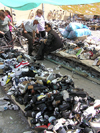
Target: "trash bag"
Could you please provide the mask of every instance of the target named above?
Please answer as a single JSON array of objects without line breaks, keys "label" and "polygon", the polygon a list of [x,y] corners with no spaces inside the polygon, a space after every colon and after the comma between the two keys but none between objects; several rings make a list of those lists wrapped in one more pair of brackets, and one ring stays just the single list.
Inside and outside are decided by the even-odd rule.
[{"label": "trash bag", "polygon": [[83,29],[85,28],[81,29],[78,29],[74,31],[71,31],[68,36],[67,38],[72,39],[76,38],[77,37],[85,36],[86,34],[86,36],[91,35],[91,31],[88,29]]}]

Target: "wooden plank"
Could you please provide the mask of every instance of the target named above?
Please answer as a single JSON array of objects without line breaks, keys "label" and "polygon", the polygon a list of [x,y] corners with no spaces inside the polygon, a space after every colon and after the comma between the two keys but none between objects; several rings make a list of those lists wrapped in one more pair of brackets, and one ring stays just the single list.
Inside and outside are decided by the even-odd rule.
[{"label": "wooden plank", "polygon": [[71,71],[73,71],[81,76],[82,76],[98,84],[100,84],[100,80],[90,77],[85,73],[83,72],[81,72],[75,69],[64,65],[51,59],[45,58],[48,60],[56,64],[58,64],[67,69]]},{"label": "wooden plank", "polygon": [[85,77],[89,76],[85,73],[83,72],[81,72],[70,67],[64,65],[51,59],[45,58],[48,60],[52,62],[60,65],[64,67],[65,68],[66,68],[71,71],[73,71],[80,75],[84,77]]},{"label": "wooden plank", "polygon": [[94,60],[88,60],[90,59],[84,60],[82,60],[78,59],[76,55],[69,54],[62,51],[60,51],[59,54],[54,54],[60,57],[64,57],[70,59],[79,63],[81,63],[96,70],[96,71],[100,72],[100,68],[97,66],[93,66],[93,64]]},{"label": "wooden plank", "polygon": [[94,78],[88,76],[87,79],[88,79],[98,84],[100,84],[100,80],[98,80]]},{"label": "wooden plank", "polygon": [[85,34],[84,36],[78,37],[77,37],[73,40],[78,41],[84,41],[87,37]]},{"label": "wooden plank", "polygon": [[100,28],[100,25],[89,25],[89,27],[94,28],[95,28],[95,30],[98,28]]}]

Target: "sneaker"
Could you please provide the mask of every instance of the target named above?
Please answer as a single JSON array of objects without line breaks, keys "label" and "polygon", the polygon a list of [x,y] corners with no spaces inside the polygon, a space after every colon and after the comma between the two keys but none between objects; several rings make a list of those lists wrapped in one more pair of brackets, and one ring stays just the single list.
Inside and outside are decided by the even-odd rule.
[{"label": "sneaker", "polygon": [[12,77],[13,85],[16,89],[18,85],[18,84],[20,81],[19,77],[14,77],[13,79]]},{"label": "sneaker", "polygon": [[77,53],[76,56],[79,57],[80,55],[84,50],[82,47]]},{"label": "sneaker", "polygon": [[48,120],[50,122],[48,123],[52,123],[55,119],[56,120],[55,116],[50,116]]},{"label": "sneaker", "polygon": [[10,104],[10,102],[5,100],[0,100],[0,106],[2,106],[6,104]]},{"label": "sneaker", "polygon": [[35,79],[42,80],[46,80],[47,77],[42,76],[38,76],[38,74],[36,74],[35,77]]},{"label": "sneaker", "polygon": [[21,93],[22,94],[24,94],[28,88],[28,83],[24,85],[20,83],[18,84],[19,90]]},{"label": "sneaker", "polygon": [[22,55],[19,55],[17,58],[17,60],[19,63],[23,61],[22,59]]},{"label": "sneaker", "polygon": [[97,62],[99,61],[98,58],[96,58],[93,63],[93,64],[91,65],[96,66]]},{"label": "sneaker", "polygon": [[15,78],[15,73],[13,72],[7,74],[9,75],[9,76],[13,78],[14,76]]},{"label": "sneaker", "polygon": [[1,55],[5,60],[8,56],[8,54],[2,53]]},{"label": "sneaker", "polygon": [[61,81],[63,79],[63,75],[62,77],[59,77],[53,80],[52,79],[52,83],[56,84],[56,83]]},{"label": "sneaker", "polygon": [[6,96],[2,97],[1,96],[0,100],[4,100],[9,101],[11,100]]},{"label": "sneaker", "polygon": [[28,61],[24,62],[23,61],[21,62],[17,65],[15,65],[15,68],[21,68],[30,64],[29,63]]},{"label": "sneaker", "polygon": [[66,102],[67,98],[69,98],[69,94],[67,90],[63,90],[62,92],[61,90],[61,95],[62,95],[64,100],[65,100]]},{"label": "sneaker", "polygon": [[15,76],[18,76],[25,72],[28,72],[29,70],[29,68],[27,67],[22,67],[24,68],[17,67],[19,68],[16,68],[12,71],[15,72]]},{"label": "sneaker", "polygon": [[8,94],[7,95],[11,96],[12,95],[14,94],[14,91],[10,91],[6,93]]},{"label": "sneaker", "polygon": [[0,62],[4,62],[5,60],[0,57]]},{"label": "sneaker", "polygon": [[46,95],[39,95],[37,98],[38,101],[41,100],[41,99],[46,97]]},{"label": "sneaker", "polygon": [[0,106],[0,111],[4,111],[8,109],[8,107],[9,103],[7,103],[5,104]]},{"label": "sneaker", "polygon": [[51,81],[56,78],[56,74],[51,73],[47,78],[47,80],[50,80]]},{"label": "sneaker", "polygon": [[17,105],[11,104],[8,106],[8,109],[13,110],[19,110],[19,107]]},{"label": "sneaker", "polygon": [[36,112],[31,110],[27,111],[25,113],[26,118],[27,117],[33,117],[34,118],[36,114]]},{"label": "sneaker", "polygon": [[25,67],[20,69],[22,70],[20,71],[24,72],[28,72],[29,70],[29,68],[27,67]]},{"label": "sneaker", "polygon": [[70,75],[67,75],[63,76],[63,77],[61,81],[63,83],[71,83],[72,81],[72,79]]},{"label": "sneaker", "polygon": [[6,75],[2,77],[1,80],[1,86],[2,86],[6,85],[7,77],[9,76]]},{"label": "sneaker", "polygon": [[14,94],[15,88],[13,85],[9,90],[8,89],[7,95],[11,95]]},{"label": "sneaker", "polygon": [[31,60],[31,58],[28,54],[24,54],[24,57],[30,60]]},{"label": "sneaker", "polygon": [[6,83],[7,85],[10,81],[12,77],[9,75],[8,74]]}]

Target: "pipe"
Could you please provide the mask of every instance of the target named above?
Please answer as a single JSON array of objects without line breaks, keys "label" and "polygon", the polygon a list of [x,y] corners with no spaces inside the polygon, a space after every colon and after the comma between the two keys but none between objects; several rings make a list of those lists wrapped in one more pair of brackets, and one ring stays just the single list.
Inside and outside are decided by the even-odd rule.
[{"label": "pipe", "polygon": [[[42,2],[42,6],[43,16],[44,17],[44,4]],[[46,18],[44,18],[44,19],[45,19]]]}]

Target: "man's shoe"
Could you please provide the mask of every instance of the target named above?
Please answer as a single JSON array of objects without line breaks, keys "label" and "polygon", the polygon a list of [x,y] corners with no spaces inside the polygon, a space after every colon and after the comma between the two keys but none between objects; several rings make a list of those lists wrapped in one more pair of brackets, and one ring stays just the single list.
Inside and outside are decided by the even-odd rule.
[{"label": "man's shoe", "polygon": [[32,53],[27,54],[30,56],[33,56]]}]

